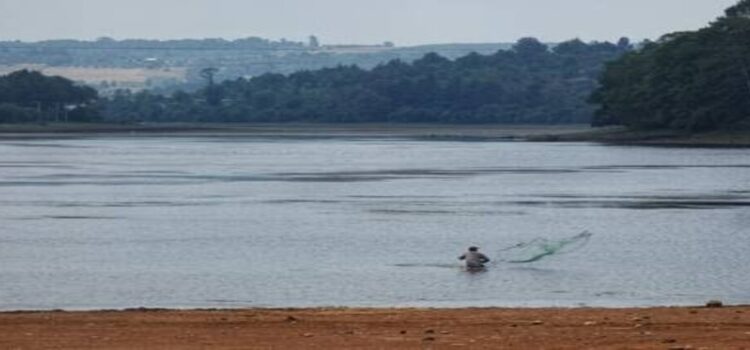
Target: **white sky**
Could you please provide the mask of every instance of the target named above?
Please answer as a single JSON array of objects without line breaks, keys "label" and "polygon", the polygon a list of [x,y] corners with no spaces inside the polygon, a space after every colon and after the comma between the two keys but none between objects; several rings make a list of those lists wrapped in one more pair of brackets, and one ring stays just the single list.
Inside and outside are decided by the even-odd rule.
[{"label": "white sky", "polygon": [[277,40],[283,38],[295,41],[306,41],[309,34],[316,34],[324,45],[341,43],[374,44],[389,40],[400,46],[433,43],[466,42],[511,42],[525,36],[534,36],[544,41],[554,42],[578,37],[585,41],[596,40],[613,41],[624,35],[636,40],[647,38],[655,39],[668,32],[702,28],[738,0],[374,0],[368,1],[344,0],[0,0],[0,40],[17,40],[32,41],[63,38],[90,39],[106,36],[118,39],[131,38],[163,39],[220,37],[230,39],[254,36]]}]

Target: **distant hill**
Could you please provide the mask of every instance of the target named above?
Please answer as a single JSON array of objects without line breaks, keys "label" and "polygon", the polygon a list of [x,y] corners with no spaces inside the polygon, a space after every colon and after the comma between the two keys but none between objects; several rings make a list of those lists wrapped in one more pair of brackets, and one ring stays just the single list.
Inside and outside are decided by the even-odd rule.
[{"label": "distant hill", "polygon": [[57,40],[34,42],[6,41],[0,43],[0,74],[26,68],[33,69],[87,83],[106,93],[120,88],[139,89],[167,89],[177,86],[189,89],[198,88],[202,82],[199,72],[206,67],[219,68],[216,79],[220,81],[257,76],[267,73],[277,73],[288,74],[303,70],[312,70],[343,65],[357,65],[365,70],[394,59],[411,62],[431,52],[453,59],[475,52],[484,55],[511,48],[510,43],[446,44],[399,47],[386,43],[379,45],[331,45],[313,46],[300,42],[276,41],[253,37],[237,40],[212,39],[158,40],[116,40],[104,38],[95,41]]},{"label": "distant hill", "polygon": [[[172,94],[144,91],[136,93],[120,92],[101,102],[103,118],[108,121],[125,122],[273,122],[378,123],[384,122],[553,124],[590,122],[593,109],[585,100],[597,86],[597,79],[605,63],[615,59],[633,48],[625,37],[617,43],[585,43],[576,39],[550,47],[533,38],[522,38],[508,50],[498,50],[490,45],[461,45],[431,46],[407,49],[342,46],[316,48],[317,53],[305,53],[310,61],[324,64],[323,58],[355,58],[353,50],[377,51],[379,56],[366,56],[386,59],[398,54],[408,57],[424,50],[430,53],[410,62],[394,59],[380,65],[375,61],[359,65],[370,69],[349,65],[313,70],[302,70],[289,74],[268,73],[254,77],[218,81],[216,69],[203,69],[203,88],[193,92],[177,92]],[[472,53],[453,59],[431,52],[450,49],[451,58],[463,49]],[[488,51],[492,54],[478,54],[478,50]]]}]

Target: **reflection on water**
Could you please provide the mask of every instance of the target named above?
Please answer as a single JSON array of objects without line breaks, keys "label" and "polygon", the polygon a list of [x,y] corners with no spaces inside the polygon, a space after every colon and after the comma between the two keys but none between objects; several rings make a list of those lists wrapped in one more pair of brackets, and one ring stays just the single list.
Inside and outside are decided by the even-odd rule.
[{"label": "reflection on water", "polygon": [[[745,150],[619,147],[584,144],[331,139],[232,138],[125,138],[15,141],[0,144],[0,309],[267,306],[547,306],[604,305],[609,306],[699,304],[710,298],[739,303],[750,303],[750,280],[738,275],[750,262],[744,248],[750,235],[750,169]],[[502,248],[537,239],[556,241],[586,230],[596,233],[587,245],[569,254],[549,256],[529,264],[496,263],[481,274],[467,274],[455,258],[470,245],[478,245],[495,261],[501,261]]]}]

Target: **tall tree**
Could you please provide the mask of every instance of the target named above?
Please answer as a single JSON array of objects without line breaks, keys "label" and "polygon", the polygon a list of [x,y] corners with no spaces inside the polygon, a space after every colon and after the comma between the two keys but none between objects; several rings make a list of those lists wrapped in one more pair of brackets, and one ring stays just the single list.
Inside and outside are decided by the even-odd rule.
[{"label": "tall tree", "polygon": [[97,91],[90,87],[77,85],[71,80],[57,76],[46,76],[37,71],[21,70],[0,77],[0,103],[35,110],[38,118],[47,117],[57,120],[65,118],[70,111],[77,110],[74,114],[84,119],[87,115],[94,117],[95,111],[89,109],[87,113],[82,112],[91,106],[98,98]]},{"label": "tall tree", "polygon": [[207,103],[212,106],[216,106],[220,104],[223,97],[221,93],[221,89],[216,86],[214,78],[219,71],[219,69],[212,67],[201,69],[200,73],[201,77],[207,81],[207,85],[205,88],[204,92]]},{"label": "tall tree", "polygon": [[593,121],[594,125],[620,124],[635,128],[671,128],[697,131],[739,126],[750,122],[750,65],[746,58],[750,56],[750,0],[743,0],[726,10],[726,16],[719,18],[709,26],[698,31],[672,33],[664,36],[657,42],[646,45],[640,50],[627,54],[615,62],[608,64],[600,80],[600,88],[593,93],[591,100],[600,106]]}]

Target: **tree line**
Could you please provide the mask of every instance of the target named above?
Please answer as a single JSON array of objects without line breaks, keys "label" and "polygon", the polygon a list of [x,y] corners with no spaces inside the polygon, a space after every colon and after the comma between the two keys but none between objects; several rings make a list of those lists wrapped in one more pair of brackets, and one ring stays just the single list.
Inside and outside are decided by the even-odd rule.
[{"label": "tree line", "polygon": [[13,123],[59,121],[96,121],[99,117],[97,108],[98,96],[97,91],[91,87],[78,85],[68,79],[56,76],[50,77],[35,71],[21,70],[0,77],[0,123]]},{"label": "tree line", "polygon": [[148,91],[119,91],[110,98],[98,98],[96,91],[60,77],[47,77],[38,72],[23,70],[0,77],[0,122],[67,120],[217,122],[428,122],[457,123],[591,123],[596,126],[625,125],[631,128],[667,128],[697,131],[750,126],[750,9],[750,0],[741,0],[708,26],[696,31],[672,33],[634,49],[625,37],[615,44],[571,40],[550,47],[533,38],[522,38],[509,49],[486,55],[473,53],[452,60],[432,52],[410,63],[395,59],[366,70],[354,65],[302,71],[286,75],[269,73],[252,78],[218,81],[213,78],[220,70],[208,68],[201,71],[206,86],[195,92],[179,91],[167,96]]},{"label": "tree line", "polygon": [[648,129],[663,128],[696,131],[702,131],[723,128],[750,127],[750,14],[750,0],[743,0],[726,10],[724,16],[720,17],[708,26],[700,30],[667,34],[655,42],[649,43],[639,50],[629,52],[618,60],[608,63],[600,80],[600,87],[592,94],[591,101],[599,106],[593,121],[593,125],[625,125],[632,128]]},{"label": "tree line", "polygon": [[454,123],[589,123],[595,109],[585,101],[594,89],[605,62],[615,59],[633,48],[625,37],[617,43],[585,43],[579,40],[573,40],[550,47],[533,38],[522,38],[509,50],[501,50],[489,55],[471,54],[453,60],[431,53],[410,63],[394,60],[366,70],[354,65],[297,72],[289,75],[267,74],[249,79],[242,78],[218,83],[209,78],[204,88],[193,93],[181,91],[166,96],[144,91],[139,92],[121,91],[101,104],[104,119],[114,121],[244,122],[431,122]]}]

